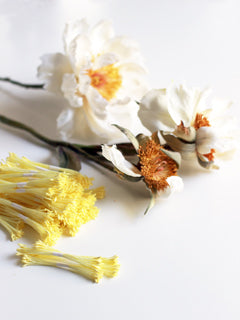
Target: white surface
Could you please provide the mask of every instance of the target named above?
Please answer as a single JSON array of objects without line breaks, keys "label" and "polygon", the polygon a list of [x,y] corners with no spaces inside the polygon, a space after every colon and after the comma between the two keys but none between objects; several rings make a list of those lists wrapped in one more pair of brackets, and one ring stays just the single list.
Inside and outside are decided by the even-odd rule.
[{"label": "white surface", "polygon": [[[185,183],[185,190],[171,199],[161,202],[144,218],[143,213],[148,201],[144,186],[121,182],[114,177],[87,165],[83,165],[83,172],[95,177],[96,185],[105,184],[108,197],[97,203],[101,210],[98,218],[84,226],[76,237],[61,239],[56,247],[64,251],[80,254],[109,256],[119,254],[121,266],[119,277],[111,280],[104,279],[100,284],[94,284],[74,274],[47,267],[20,267],[15,256],[17,243],[10,242],[7,234],[0,230],[0,318],[5,320],[20,319],[107,319],[220,320],[239,320],[240,316],[240,239],[239,184],[240,172],[238,155],[234,160],[223,165],[220,171],[211,173],[191,168],[181,173]],[[0,74],[24,81],[36,82],[36,68],[39,62],[38,57],[47,52],[62,50],[61,35],[65,20],[88,15],[93,22],[106,17],[113,19],[117,33],[129,35],[139,41],[149,69],[149,79],[154,87],[164,87],[172,80],[180,81],[185,80],[189,85],[210,86],[214,87],[214,95],[235,100],[234,112],[240,119],[239,104],[240,99],[239,38],[240,21],[239,17],[240,5],[238,0],[166,1],[149,0],[145,2],[121,0],[95,1],[69,0],[55,1],[0,0]],[[45,92],[24,90],[7,84],[0,84],[0,113],[25,122],[51,137],[56,137],[55,120],[64,103]],[[7,128],[0,125],[0,157],[5,158],[9,151],[37,160],[50,163],[54,161],[54,153],[25,134]],[[29,233],[24,239],[24,243],[31,243],[34,236]]]}]

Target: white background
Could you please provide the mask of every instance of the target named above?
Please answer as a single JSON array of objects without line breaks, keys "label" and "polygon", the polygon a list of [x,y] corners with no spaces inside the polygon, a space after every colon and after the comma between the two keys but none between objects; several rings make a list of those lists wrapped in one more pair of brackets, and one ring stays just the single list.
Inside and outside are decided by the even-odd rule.
[{"label": "white background", "polygon": [[[238,153],[234,160],[222,165],[220,171],[210,173],[192,166],[181,171],[185,184],[184,191],[168,200],[161,201],[146,217],[142,215],[148,202],[147,193],[143,185],[122,182],[112,175],[85,164],[82,169],[85,174],[95,177],[95,185],[106,185],[107,197],[97,203],[101,210],[98,218],[82,227],[76,238],[62,238],[55,247],[61,250],[77,254],[110,256],[117,253],[120,257],[121,269],[118,278],[109,280],[105,279],[99,284],[94,284],[76,275],[61,270],[45,267],[31,267],[21,268],[15,255],[17,243],[10,242],[8,235],[0,229],[0,319],[6,320],[19,319],[105,319],[220,320],[240,320],[240,233],[239,186],[240,170]],[[113,0],[103,1],[61,0],[21,0],[0,0],[0,75],[7,76],[27,82],[37,82],[36,71],[41,55],[48,52],[62,51],[62,32],[65,21],[86,16],[94,23],[103,18],[112,18],[117,33],[130,36],[139,42],[149,70],[149,79],[153,87],[165,87],[172,81],[185,81],[189,86],[212,87],[214,96],[234,100],[233,111],[240,120],[240,70],[239,66],[240,52],[239,40],[240,22],[240,4],[238,0],[204,0],[200,1],[174,0],[163,1]],[[55,120],[65,103],[45,92],[27,90],[0,83],[0,113],[22,121],[51,137],[57,137]],[[56,162],[54,152],[27,135],[0,125],[0,157],[4,160],[10,151],[35,160],[50,163]],[[36,237],[28,230],[22,242],[31,244]]]}]

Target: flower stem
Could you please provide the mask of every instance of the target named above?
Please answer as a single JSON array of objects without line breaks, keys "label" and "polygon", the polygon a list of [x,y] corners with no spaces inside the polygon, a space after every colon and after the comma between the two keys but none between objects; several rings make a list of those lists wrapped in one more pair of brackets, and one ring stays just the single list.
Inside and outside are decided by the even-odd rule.
[{"label": "flower stem", "polygon": [[67,148],[72,151],[78,154],[86,159],[94,162],[109,170],[110,171],[114,172],[114,170],[113,166],[109,163],[107,163],[105,158],[97,153],[97,152],[101,151],[101,146],[88,146],[73,144],[67,142],[50,139],[37,132],[33,129],[17,121],[8,118],[2,115],[0,115],[0,122],[5,124],[11,127],[17,128],[21,130],[25,131],[29,133],[41,141],[55,148],[59,146]]},{"label": "flower stem", "polygon": [[7,82],[18,86],[23,87],[27,89],[42,89],[44,88],[44,84],[30,84],[22,83],[18,81],[12,80],[11,78],[5,77],[0,77],[0,81]]}]

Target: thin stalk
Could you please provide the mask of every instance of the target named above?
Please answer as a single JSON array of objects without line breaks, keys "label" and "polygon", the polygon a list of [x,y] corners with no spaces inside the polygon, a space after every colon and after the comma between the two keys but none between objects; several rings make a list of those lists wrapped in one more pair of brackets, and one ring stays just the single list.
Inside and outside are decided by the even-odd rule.
[{"label": "thin stalk", "polygon": [[11,78],[7,77],[0,77],[0,81],[11,83],[11,84],[26,88],[27,89],[42,89],[44,88],[44,84],[29,84],[18,82],[20,81],[12,80]]},{"label": "thin stalk", "polygon": [[106,160],[103,156],[99,155],[97,157],[93,155],[89,150],[97,152],[100,151],[99,146],[91,146],[75,145],[67,142],[50,139],[37,132],[33,129],[17,121],[8,118],[4,116],[0,115],[0,122],[5,124],[11,127],[17,128],[21,130],[25,131],[29,133],[41,141],[51,146],[57,148],[55,147],[61,146],[67,148],[72,151],[80,155],[86,159],[94,162],[98,164],[112,172],[114,172],[114,169],[112,165],[106,162]]}]

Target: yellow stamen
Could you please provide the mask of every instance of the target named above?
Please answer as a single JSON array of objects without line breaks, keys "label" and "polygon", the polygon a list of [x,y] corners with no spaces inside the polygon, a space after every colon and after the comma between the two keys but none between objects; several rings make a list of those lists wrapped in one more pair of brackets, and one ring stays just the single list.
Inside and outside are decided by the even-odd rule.
[{"label": "yellow stamen", "polygon": [[104,276],[111,278],[115,277],[117,275],[120,266],[118,262],[118,257],[114,256],[111,258],[96,257],[86,256],[79,256],[67,254],[51,248],[42,243],[43,242],[38,241],[31,249],[21,244],[17,251],[17,255],[21,256],[22,260],[23,266],[32,265],[42,265],[55,267],[67,270],[81,275],[88,279],[98,283]]},{"label": "yellow stamen", "polygon": [[[60,168],[33,162],[25,158],[19,158],[14,154],[10,154],[5,164],[0,164],[0,213],[1,223],[9,232],[13,238],[17,237],[13,235],[17,233],[13,229],[16,218],[32,227],[35,231],[39,233],[40,239],[52,246],[62,234],[73,236],[78,232],[81,225],[96,217],[99,209],[95,207],[96,199],[104,197],[104,192],[101,187],[93,190],[89,189],[92,184],[92,179],[82,175],[78,172],[72,170]],[[13,226],[8,226],[12,222]]]},{"label": "yellow stamen", "polygon": [[141,173],[144,177],[146,183],[151,190],[159,190],[157,191],[163,190],[168,187],[168,183],[166,180],[169,176],[177,175],[177,165],[174,160],[169,157],[162,151],[162,147],[153,140],[149,140],[145,146],[145,147],[140,146],[139,151],[140,165]]},{"label": "yellow stamen", "polygon": [[88,70],[88,75],[91,79],[91,85],[98,90],[101,95],[107,100],[109,101],[117,96],[116,95],[116,94],[122,84],[122,78],[119,71],[119,70],[120,69],[113,64],[109,65],[108,65],[96,70]]}]

